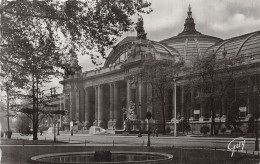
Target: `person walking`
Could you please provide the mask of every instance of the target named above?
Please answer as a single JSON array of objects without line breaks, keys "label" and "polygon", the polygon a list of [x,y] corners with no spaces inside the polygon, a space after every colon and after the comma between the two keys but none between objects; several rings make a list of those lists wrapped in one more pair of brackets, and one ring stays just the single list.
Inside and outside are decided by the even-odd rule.
[{"label": "person walking", "polygon": [[155,132],[156,137],[158,137],[158,129],[156,127]]}]

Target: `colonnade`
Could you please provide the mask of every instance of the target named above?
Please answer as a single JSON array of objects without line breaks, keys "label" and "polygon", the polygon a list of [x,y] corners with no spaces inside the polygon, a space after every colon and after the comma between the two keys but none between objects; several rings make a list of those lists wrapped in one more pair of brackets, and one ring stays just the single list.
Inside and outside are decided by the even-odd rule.
[{"label": "colonnade", "polygon": [[89,128],[89,126],[98,126],[110,129],[118,129],[122,128],[123,122],[123,108],[128,109],[131,101],[135,104],[136,109],[136,113],[138,120],[145,120],[145,113],[148,111],[152,111],[152,100],[151,102],[152,94],[151,87],[144,83],[139,80],[135,83],[133,83],[129,80],[125,80],[123,81],[119,81],[102,84],[86,87],[77,87],[77,89],[69,89],[65,90],[65,98],[64,105],[69,111],[69,120],[75,122],[81,123],[85,122]]},{"label": "colonnade", "polygon": [[[64,100],[64,105],[69,111],[69,120],[76,122],[85,122],[88,127],[93,125],[111,129],[122,129],[123,123],[123,108],[128,109],[131,101],[135,103],[137,119],[141,121],[145,121],[145,115],[147,111],[149,111],[154,114],[153,119],[161,120],[160,114],[161,110],[152,99],[154,94],[150,85],[138,80],[133,84],[130,79],[91,86],[78,88],[74,90],[70,89],[65,92],[67,96]],[[187,91],[186,93],[185,86],[177,85],[177,115],[181,118],[194,119],[194,110],[199,110],[199,121],[203,121],[204,118],[210,116],[210,110],[202,99],[200,99],[200,92],[193,88]],[[246,86],[246,93],[242,93],[246,101],[247,114],[252,114],[253,112],[254,97],[252,93],[256,92],[256,84],[252,80],[252,78],[248,78]],[[220,116],[226,115],[230,105],[227,99],[223,98],[220,103],[217,112]],[[166,119],[174,118],[173,106],[174,98],[171,94],[172,101],[167,102],[169,106],[166,110]],[[245,86],[239,86],[239,84],[235,84],[234,90],[235,90],[234,96],[241,95],[241,93],[236,93],[236,91],[241,91],[240,87],[245,88]],[[158,114],[158,116],[154,115]]]}]

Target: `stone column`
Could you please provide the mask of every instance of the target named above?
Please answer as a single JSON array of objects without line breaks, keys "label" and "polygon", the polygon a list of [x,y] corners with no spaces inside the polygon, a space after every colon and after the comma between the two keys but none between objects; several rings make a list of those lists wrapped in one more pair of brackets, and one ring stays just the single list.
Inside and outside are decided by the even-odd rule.
[{"label": "stone column", "polygon": [[70,101],[69,105],[70,117],[70,121],[73,121],[74,120],[73,109],[73,97],[72,93],[73,93],[71,89],[69,92],[69,103]]},{"label": "stone column", "polygon": [[69,116],[68,114],[69,121],[72,121],[72,117],[71,104],[71,91],[70,90],[66,90],[65,98],[65,102],[68,98],[67,105],[66,103],[67,107],[65,105],[65,109],[68,108]]},{"label": "stone column", "polygon": [[66,111],[66,97],[67,91],[65,90],[63,90],[63,110]]},{"label": "stone column", "polygon": [[98,126],[103,127],[103,123],[104,125],[103,120],[103,87],[102,85],[98,85]]},{"label": "stone column", "polygon": [[251,77],[249,77],[248,80],[248,91],[247,89],[248,95],[248,106],[249,110],[248,108],[248,114],[251,114],[252,115],[254,111],[253,110],[253,83]]},{"label": "stone column", "polygon": [[117,126],[117,121],[119,118],[119,111],[118,100],[119,98],[118,93],[119,95],[118,89],[118,85],[115,81],[113,84],[114,85],[113,87],[114,91],[113,92],[114,96],[113,101],[114,101],[113,105],[115,106],[113,106],[114,112],[114,116],[113,123],[115,129]]},{"label": "stone column", "polygon": [[142,85],[141,88],[141,93],[142,91],[141,96],[142,94],[141,99],[141,109],[142,107],[141,111],[142,110],[141,114],[142,112],[141,119],[141,120],[145,120],[145,116],[147,109],[147,86],[145,82],[144,82],[140,85]]},{"label": "stone column", "polygon": [[137,112],[138,114],[136,115],[140,115],[139,116],[140,121],[142,117],[142,83],[139,79],[138,82],[137,89],[138,93],[137,108]]},{"label": "stone column", "polygon": [[110,92],[110,119],[108,123],[108,129],[114,129],[113,121],[114,119],[114,88],[113,83],[111,83],[109,84]]},{"label": "stone column", "polygon": [[147,84],[147,113],[149,110],[152,114],[153,113],[152,110],[152,88],[151,84]]},{"label": "stone column", "polygon": [[95,92],[95,120],[93,124],[93,126],[98,126],[98,86],[94,86]]},{"label": "stone column", "polygon": [[85,107],[85,101],[84,103],[85,100],[84,99],[85,95],[84,90],[83,88],[81,91],[80,89],[80,117],[79,117],[81,122],[85,121],[85,110],[84,105]]},{"label": "stone column", "polygon": [[76,122],[77,122],[81,121],[79,120],[80,108],[80,94],[79,90],[76,90],[75,93],[75,103],[76,113],[76,117],[75,118]]},{"label": "stone column", "polygon": [[190,113],[190,117],[193,117],[194,110],[195,106],[194,95],[194,88],[192,88],[191,91],[191,102],[190,111],[191,109]]},{"label": "stone column", "polygon": [[90,127],[90,121],[89,123],[90,117],[90,105],[89,96],[90,92],[89,94],[89,89],[87,88],[85,88],[85,121],[87,129]]},{"label": "stone column", "polygon": [[183,117],[185,116],[184,111],[184,101],[185,103],[184,97],[185,99],[184,92],[184,88],[185,87],[181,86],[181,111],[180,116]]},{"label": "stone column", "polygon": [[130,104],[130,94],[131,96],[130,89],[130,82],[129,84],[130,80],[127,80],[126,91],[126,109],[128,109]]}]

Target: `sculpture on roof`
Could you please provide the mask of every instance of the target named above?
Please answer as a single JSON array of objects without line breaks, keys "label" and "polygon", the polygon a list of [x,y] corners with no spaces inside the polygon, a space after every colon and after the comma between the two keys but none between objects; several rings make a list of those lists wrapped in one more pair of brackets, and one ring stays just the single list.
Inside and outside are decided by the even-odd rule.
[{"label": "sculpture on roof", "polygon": [[146,39],[147,32],[146,34],[144,28],[143,23],[143,19],[141,15],[138,19],[138,23],[137,21],[136,26],[135,28],[137,32],[137,39],[142,39],[146,40],[147,38]]},{"label": "sculpture on roof", "polygon": [[78,61],[77,54],[71,50],[70,51],[69,53],[71,53],[70,63],[68,64],[66,65],[68,66],[64,66],[64,72],[66,78],[68,75],[74,75],[76,73],[81,71],[82,69],[82,68],[78,63]]}]

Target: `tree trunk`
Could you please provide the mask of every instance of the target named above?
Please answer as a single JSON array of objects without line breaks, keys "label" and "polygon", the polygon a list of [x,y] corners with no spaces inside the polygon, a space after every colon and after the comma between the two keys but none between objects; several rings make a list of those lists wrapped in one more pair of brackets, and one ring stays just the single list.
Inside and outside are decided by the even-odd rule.
[{"label": "tree trunk", "polygon": [[36,74],[36,120],[35,125],[36,123],[35,127],[36,125],[36,132],[37,134],[39,123],[39,117],[38,119],[39,115],[39,109],[38,111],[39,105],[39,99],[38,94],[39,96],[38,90],[39,92],[38,78]]},{"label": "tree trunk", "polygon": [[214,135],[215,123],[215,114],[214,105],[214,101],[213,103],[214,99],[212,98],[211,97],[211,101],[210,104],[211,102],[210,108],[211,106],[211,135]]},{"label": "tree trunk", "polygon": [[166,128],[165,130],[166,123],[165,122],[165,118],[164,105],[162,105],[162,110],[163,124],[163,135],[167,134],[166,133]]},{"label": "tree trunk", "polygon": [[36,119],[37,117],[36,116],[35,101],[35,81],[34,72],[33,74],[32,78],[33,77],[32,92],[33,96],[32,94],[33,98],[33,140],[38,140],[37,135],[37,129],[36,124],[37,126],[36,122],[37,120]]},{"label": "tree trunk", "polygon": [[9,132],[10,128],[9,117],[9,86],[7,86],[9,84],[6,84],[6,85],[7,89],[6,87],[7,101],[7,129]]}]

